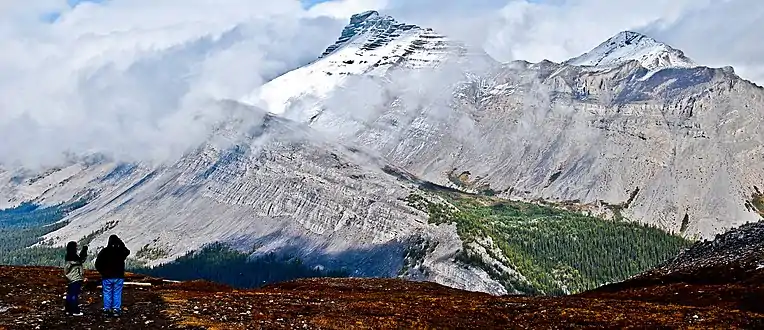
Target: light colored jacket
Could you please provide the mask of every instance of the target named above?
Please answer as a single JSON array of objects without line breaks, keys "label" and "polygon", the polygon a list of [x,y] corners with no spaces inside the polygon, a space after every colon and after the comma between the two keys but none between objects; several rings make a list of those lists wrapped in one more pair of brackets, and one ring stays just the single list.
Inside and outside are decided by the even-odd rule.
[{"label": "light colored jacket", "polygon": [[66,278],[68,279],[70,283],[84,280],[84,273],[83,262],[79,261],[67,261],[65,267],[64,265],[64,270]]}]

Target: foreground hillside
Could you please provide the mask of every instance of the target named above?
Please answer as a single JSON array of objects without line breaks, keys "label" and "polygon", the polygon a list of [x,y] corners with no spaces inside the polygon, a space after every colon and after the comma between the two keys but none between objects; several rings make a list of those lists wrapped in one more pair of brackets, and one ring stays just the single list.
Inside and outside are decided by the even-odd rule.
[{"label": "foreground hillside", "polygon": [[[89,282],[81,299],[86,315],[80,318],[66,318],[61,310],[64,284],[59,269],[40,267],[15,267],[1,266],[0,271],[0,329],[232,329],[285,328],[316,329],[465,328],[483,329],[500,328],[658,328],[754,328],[764,326],[764,312],[753,305],[740,304],[741,291],[749,292],[745,299],[764,300],[764,292],[754,283],[744,279],[726,280],[714,284],[654,281],[639,287],[625,283],[616,289],[612,287],[575,296],[559,297],[495,296],[458,290],[431,283],[386,279],[323,279],[303,280],[274,285],[257,290],[239,290],[204,282],[169,283],[161,280],[134,275],[128,281],[152,284],[148,286],[127,285],[125,292],[125,313],[121,319],[107,319],[99,314],[100,299],[95,281]],[[761,277],[760,269],[755,275]]]}]

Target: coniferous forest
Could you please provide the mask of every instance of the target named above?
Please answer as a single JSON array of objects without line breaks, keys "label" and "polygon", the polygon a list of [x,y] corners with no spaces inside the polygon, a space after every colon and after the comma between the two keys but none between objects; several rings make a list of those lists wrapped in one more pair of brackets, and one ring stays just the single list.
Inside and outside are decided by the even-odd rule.
[{"label": "coniferous forest", "polygon": [[[412,194],[406,200],[412,206],[428,213],[430,222],[435,224],[452,223],[456,225],[458,234],[464,243],[462,251],[458,257],[463,263],[481,268],[511,291],[516,290],[529,293],[555,295],[585,291],[607,283],[620,281],[652,268],[676,255],[683,249],[690,246],[692,242],[684,238],[650,226],[626,221],[606,220],[560,209],[536,204],[503,200],[485,196],[430,191],[428,199],[420,194]],[[489,238],[496,250],[486,252],[494,260],[507,260],[507,266],[518,271],[525,277],[525,281],[501,272],[474,249],[475,244],[486,245]]]},{"label": "coniferous forest", "polygon": [[252,288],[274,283],[301,278],[326,277],[347,277],[349,273],[345,271],[327,271],[310,267],[297,258],[290,258],[274,254],[269,254],[256,258],[250,258],[249,255],[236,250],[222,243],[215,243],[206,246],[197,252],[191,252],[170,263],[151,268],[142,267],[134,269],[133,271],[153,276],[178,280],[187,280],[204,279],[209,281],[228,284],[240,288]]},{"label": "coniferous forest", "polygon": [[62,204],[54,206],[42,207],[33,204],[25,203],[15,208],[0,210],[0,237],[4,238],[0,242],[0,264],[15,265],[36,265],[59,266],[63,264],[64,249],[35,245],[42,242],[41,237],[66,225],[66,223],[61,221],[68,213],[85,205],[85,200],[72,203]]}]

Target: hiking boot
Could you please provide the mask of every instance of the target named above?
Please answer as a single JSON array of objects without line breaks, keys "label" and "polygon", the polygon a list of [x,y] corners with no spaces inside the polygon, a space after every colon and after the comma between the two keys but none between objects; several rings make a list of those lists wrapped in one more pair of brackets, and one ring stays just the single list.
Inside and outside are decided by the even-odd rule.
[{"label": "hiking boot", "polygon": [[112,316],[115,317],[120,317],[122,313],[121,310],[116,310],[116,309],[112,311]]}]

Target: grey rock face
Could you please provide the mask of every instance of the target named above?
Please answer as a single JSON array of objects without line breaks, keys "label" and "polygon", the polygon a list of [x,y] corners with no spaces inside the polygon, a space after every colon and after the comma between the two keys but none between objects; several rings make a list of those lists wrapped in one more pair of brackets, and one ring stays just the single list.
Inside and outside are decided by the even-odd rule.
[{"label": "grey rock face", "polygon": [[401,36],[401,34],[413,29],[420,29],[418,26],[400,23],[390,16],[381,16],[377,11],[368,11],[351,16],[350,24],[345,27],[336,43],[327,48],[321,57],[325,57],[345,45],[354,38],[364,33],[372,36],[359,48],[365,50],[372,50],[390,42]]},{"label": "grey rock face", "polygon": [[764,268],[764,222],[747,224],[723,234],[716,235],[713,240],[706,240],[697,243],[684,251],[677,256],[643,275],[668,274],[683,272],[690,273],[697,270],[718,268],[721,273],[715,275],[725,277],[734,277],[740,272],[758,272]]},{"label": "grey rock face", "polygon": [[425,214],[408,206],[402,200],[416,187],[382,171],[382,164],[362,154],[323,141],[309,130],[279,118],[252,116],[256,109],[239,109],[245,113],[221,126],[206,144],[173,164],[158,165],[117,163],[106,161],[89,164],[78,162],[63,168],[14,178],[10,172],[3,172],[0,199],[9,204],[20,201],[33,201],[43,204],[55,204],[89,195],[95,197],[90,203],[67,218],[70,224],[44,238],[57,246],[95,233],[92,248],[104,246],[109,234],[118,234],[135,253],[144,247],[159,252],[158,257],[145,261],[153,265],[169,261],[211,242],[226,242],[243,251],[251,251],[254,255],[273,252],[299,257],[309,264],[331,269],[347,268],[355,276],[396,277],[404,264],[404,252],[412,237],[424,237],[439,247],[420,260],[431,270],[415,279],[433,281],[471,290],[499,293],[503,290],[482,271],[458,265],[452,260],[462,243],[453,227],[428,225]]},{"label": "grey rock face", "polygon": [[454,184],[454,175],[466,174],[469,182],[455,182],[465,188],[490,188],[512,198],[574,201],[584,204],[619,205],[619,212],[628,218],[694,237],[709,237],[746,222],[760,220],[760,215],[746,205],[754,192],[754,186],[764,186],[764,135],[760,118],[764,118],[764,90],[736,76],[728,70],[701,67],[666,69],[651,73],[634,60],[614,68],[588,68],[543,62],[536,64],[518,62],[464,84],[451,96],[438,99],[423,106],[410,106],[400,98],[392,98],[362,118],[347,115],[344,109],[328,109],[310,125],[317,130],[331,133],[380,154],[386,159],[421,177],[442,184]]},{"label": "grey rock face", "polygon": [[[323,87],[320,93],[304,92],[310,88],[291,93],[279,88],[278,99],[292,99],[286,115],[338,140],[359,146],[427,180],[472,190],[491,189],[505,197],[531,200],[540,199],[581,203],[595,213],[619,217],[623,216],[691,237],[708,237],[744,223],[761,219],[760,212],[750,206],[756,186],[764,186],[764,156],[761,120],[764,110],[764,89],[737,77],[730,68],[715,69],[699,66],[678,50],[638,33],[624,31],[596,47],[592,51],[561,64],[546,61],[535,63],[516,61],[497,68],[478,53],[463,52],[457,57],[438,55],[441,60],[434,72],[406,71],[407,65],[398,65],[378,76],[361,71]],[[320,60],[272,82],[278,87],[291,76],[305,77],[332,62],[336,53],[328,53]],[[357,16],[348,29],[365,31],[385,19],[372,12]],[[386,44],[398,42],[387,38]]]}]

